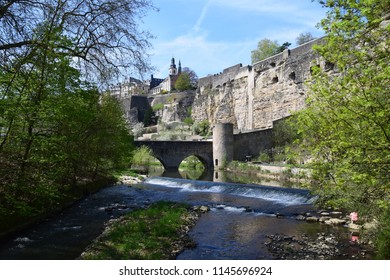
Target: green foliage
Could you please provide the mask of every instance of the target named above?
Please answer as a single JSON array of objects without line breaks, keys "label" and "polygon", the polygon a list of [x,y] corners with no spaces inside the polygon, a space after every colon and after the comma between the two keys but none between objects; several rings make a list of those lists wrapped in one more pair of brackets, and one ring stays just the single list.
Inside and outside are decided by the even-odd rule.
[{"label": "green foliage", "polygon": [[132,259],[149,260],[170,259],[175,256],[172,253],[180,238],[181,229],[192,224],[188,218],[189,214],[186,205],[167,202],[159,202],[146,209],[134,211],[114,223],[111,227],[111,229],[98,239],[87,252],[82,255],[83,259],[117,260],[122,259]]},{"label": "green foliage", "polygon": [[177,80],[175,84],[175,89],[180,90],[185,90],[192,89],[191,81],[190,76],[189,74],[184,72],[185,73],[181,73]]},{"label": "green foliage", "polygon": [[258,42],[258,44],[257,49],[252,51],[251,54],[251,58],[252,64],[257,62],[274,55],[278,53],[279,51],[279,47],[280,47],[277,41],[273,41],[269,39],[263,39]]},{"label": "green foliage", "polygon": [[93,86],[81,80],[79,71],[72,67],[70,59],[60,50],[73,43],[61,34],[61,29],[42,25],[36,31],[36,37],[45,41],[44,47],[31,48],[28,58],[9,60],[9,68],[13,67],[15,71],[0,72],[0,125],[4,132],[0,137],[0,212],[8,214],[30,215],[55,208],[62,195],[69,187],[90,182],[110,175],[113,170],[125,166],[130,159],[133,139],[129,134],[118,102],[109,96],[101,96]]},{"label": "green foliage", "polygon": [[206,137],[210,135],[211,133],[211,128],[210,124],[208,120],[202,120],[204,121],[196,122],[195,122],[192,128],[194,134]]},{"label": "green foliage", "polygon": [[282,52],[286,49],[288,49],[288,47],[292,44],[288,42],[283,43],[280,47],[279,45],[278,53]]},{"label": "green foliage", "polygon": [[192,169],[199,170],[203,171],[205,168],[204,164],[200,161],[198,157],[194,156],[189,156],[180,164],[180,168]]},{"label": "green foliage", "polygon": [[159,103],[152,106],[153,113],[154,112],[158,111],[164,108],[164,104],[163,103]]},{"label": "green foliage", "polygon": [[290,144],[297,140],[299,136],[296,126],[295,127],[296,120],[293,116],[289,118],[284,119],[274,122],[272,132],[273,144],[274,148],[276,146],[284,146],[288,144]]},{"label": "green foliage", "polygon": [[[362,214],[380,219],[388,214],[390,195],[390,117],[389,113],[390,55],[388,46],[390,45],[390,25],[382,20],[390,10],[390,2],[385,0],[355,1],[320,1],[331,10],[321,24],[327,34],[326,43],[316,48],[326,61],[335,64],[338,75],[329,76],[327,72],[317,69],[313,72],[314,79],[310,86],[310,91],[307,102],[307,109],[299,114],[298,124],[308,149],[314,157],[313,174],[318,182],[316,190],[320,195],[321,200],[333,205],[360,212]],[[378,228],[378,235],[389,239],[388,228]]]},{"label": "green foliage", "polygon": [[183,177],[183,171],[184,173],[184,178],[195,180],[199,179],[203,174],[206,168],[204,164],[198,157],[194,156],[190,156],[187,158],[180,164],[179,169],[181,172]]},{"label": "green foliage", "polygon": [[142,146],[140,147],[135,149],[133,153],[132,161],[132,165],[134,166],[141,167],[147,169],[157,160],[154,158],[152,150],[148,147],[146,146]]},{"label": "green foliage", "polygon": [[194,120],[190,117],[188,117],[183,120],[183,121],[185,124],[190,125],[190,126],[194,124]]},{"label": "green foliage", "polygon": [[306,33],[301,33],[297,36],[296,41],[296,45],[298,46],[306,43],[315,39],[315,37],[309,32],[304,32]]},{"label": "green foliage", "polygon": [[258,157],[257,160],[264,163],[270,163],[271,159],[270,155],[269,154],[265,152],[261,152]]},{"label": "green foliage", "polygon": [[389,260],[390,258],[390,222],[389,224],[390,218],[390,209],[388,206],[387,208],[383,210],[383,214],[380,216],[379,223],[379,233],[376,238],[376,242],[378,251],[378,253],[376,257],[379,259]]},{"label": "green foliage", "polygon": [[149,108],[145,111],[143,123],[145,127],[146,127],[158,124],[157,123],[157,117],[153,108]]},{"label": "green foliage", "polygon": [[272,56],[284,51],[286,49],[292,44],[288,42],[286,42],[281,45],[275,40],[273,41],[269,39],[263,39],[258,42],[257,50],[252,50],[251,54],[251,58],[252,64],[265,59]]}]

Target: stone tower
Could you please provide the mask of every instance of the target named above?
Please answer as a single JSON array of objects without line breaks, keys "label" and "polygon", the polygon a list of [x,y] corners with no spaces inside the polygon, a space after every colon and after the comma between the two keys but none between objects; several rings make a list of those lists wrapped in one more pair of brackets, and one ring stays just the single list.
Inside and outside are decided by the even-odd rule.
[{"label": "stone tower", "polygon": [[175,60],[172,56],[171,63],[169,70],[169,75],[177,75],[177,71],[178,71],[176,67]]},{"label": "stone tower", "polygon": [[214,126],[213,133],[213,149],[214,169],[218,170],[224,168],[229,163],[233,160],[234,150],[233,123],[219,123]]}]

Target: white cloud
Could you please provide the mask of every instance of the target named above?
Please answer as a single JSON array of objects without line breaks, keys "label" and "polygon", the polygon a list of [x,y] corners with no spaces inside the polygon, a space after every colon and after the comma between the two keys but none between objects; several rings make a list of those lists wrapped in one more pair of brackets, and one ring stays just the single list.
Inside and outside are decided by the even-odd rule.
[{"label": "white cloud", "polygon": [[[225,68],[240,63],[249,64],[251,51],[256,48],[258,41],[266,37],[281,43],[288,41],[294,44],[297,36],[302,32],[311,32],[316,36],[322,36],[316,34],[315,25],[326,13],[309,1],[273,0],[237,0],[233,1],[219,0],[208,0],[201,3],[197,2],[199,15],[192,19],[192,23],[183,18],[183,22],[190,27],[182,33],[175,34],[175,28],[167,25],[168,30],[173,30],[169,39],[159,39],[154,44],[155,52],[151,59],[153,64],[159,69],[154,76],[165,77],[168,72],[171,56],[175,57],[178,62],[180,58],[183,67],[188,67],[194,70],[200,77],[221,72]],[[241,34],[234,39],[229,35],[229,26],[224,30],[219,31],[219,39],[211,38],[212,26],[205,26],[206,20],[214,16],[212,12],[217,9],[224,14],[226,19],[231,15],[247,15],[251,18],[241,18],[242,22],[226,22],[230,24],[237,24],[250,31],[249,34]],[[266,24],[262,21],[266,17],[268,21],[272,18],[272,22],[267,22],[267,28],[263,28]],[[255,24],[261,27],[256,28]]]},{"label": "white cloud", "polygon": [[[296,9],[298,1],[284,0],[286,1],[277,0],[279,1],[271,0],[237,0],[233,1],[219,0],[213,0],[213,3],[221,7],[228,7],[235,10],[244,10],[261,13],[268,12],[276,13],[287,12],[294,12]],[[292,5],[291,3],[295,3]]]},{"label": "white cloud", "polygon": [[205,18],[209,8],[210,4],[212,1],[213,0],[209,0],[203,7],[200,15],[193,29],[195,32],[199,32],[204,19]]}]

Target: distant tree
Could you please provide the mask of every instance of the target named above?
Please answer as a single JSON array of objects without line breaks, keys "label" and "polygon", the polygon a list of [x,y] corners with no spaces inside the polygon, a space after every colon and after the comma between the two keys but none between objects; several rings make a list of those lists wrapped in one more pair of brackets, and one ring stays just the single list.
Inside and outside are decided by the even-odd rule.
[{"label": "distant tree", "polygon": [[157,122],[157,118],[154,111],[153,112],[153,108],[148,108],[145,113],[143,123],[145,127],[151,126],[156,124]]},{"label": "distant tree", "polygon": [[280,49],[280,47],[277,41],[273,41],[269,39],[263,39],[259,41],[259,42],[256,50],[252,50],[251,57],[252,64],[253,63],[260,61],[266,58],[274,55],[278,53]]},{"label": "distant tree", "polygon": [[301,33],[297,36],[296,41],[296,43],[298,46],[308,42],[315,39],[315,37],[309,32],[304,32],[306,33]]},{"label": "distant tree", "polygon": [[208,136],[212,133],[211,126],[208,120],[202,120],[204,121],[196,122],[194,123],[192,129],[194,133],[194,134],[202,136]]},{"label": "distant tree", "polygon": [[196,88],[198,83],[199,78],[198,77],[196,73],[191,69],[187,67],[184,67],[182,71],[183,72],[188,74],[190,79],[191,86],[194,88]]},{"label": "distant tree", "polygon": [[281,46],[280,46],[278,51],[279,53],[284,51],[285,49],[289,49],[287,48],[292,44],[288,42],[283,43]]},{"label": "distant tree", "polygon": [[179,90],[183,90],[192,89],[192,87],[190,77],[188,73],[184,72],[182,73],[181,73],[177,80],[175,84],[175,89]]},{"label": "distant tree", "polygon": [[281,45],[279,45],[279,44],[276,40],[272,41],[269,39],[262,39],[258,44],[257,49],[252,51],[251,56],[252,64],[284,51],[286,49],[292,44],[288,42],[286,42]]}]

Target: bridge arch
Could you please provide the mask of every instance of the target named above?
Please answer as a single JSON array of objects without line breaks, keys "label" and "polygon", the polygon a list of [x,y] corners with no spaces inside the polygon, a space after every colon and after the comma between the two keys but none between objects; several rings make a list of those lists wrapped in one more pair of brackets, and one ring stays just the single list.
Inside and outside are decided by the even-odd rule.
[{"label": "bridge arch", "polygon": [[135,141],[135,145],[138,147],[142,146],[146,146],[150,148],[155,156],[163,165],[165,170],[178,170],[179,166],[183,160],[192,155],[196,156],[205,165],[206,169],[213,169],[213,143],[210,141]]},{"label": "bridge arch", "polygon": [[209,169],[209,164],[206,159],[205,159],[201,156],[200,156],[197,154],[193,154],[186,157],[182,160],[180,165],[179,166],[186,160],[192,157],[194,157],[201,162],[205,169]]},{"label": "bridge arch", "polygon": [[273,136],[272,129],[261,130],[235,134],[233,134],[233,126],[230,124],[215,125],[213,135],[213,141],[134,141],[136,147],[147,146],[152,150],[154,155],[162,164],[165,170],[178,170],[179,166],[184,159],[192,155],[197,156],[200,160],[204,162],[207,169],[212,170],[216,168],[218,169],[233,160],[242,160],[249,157],[257,157],[260,152],[272,148],[273,142]]}]

